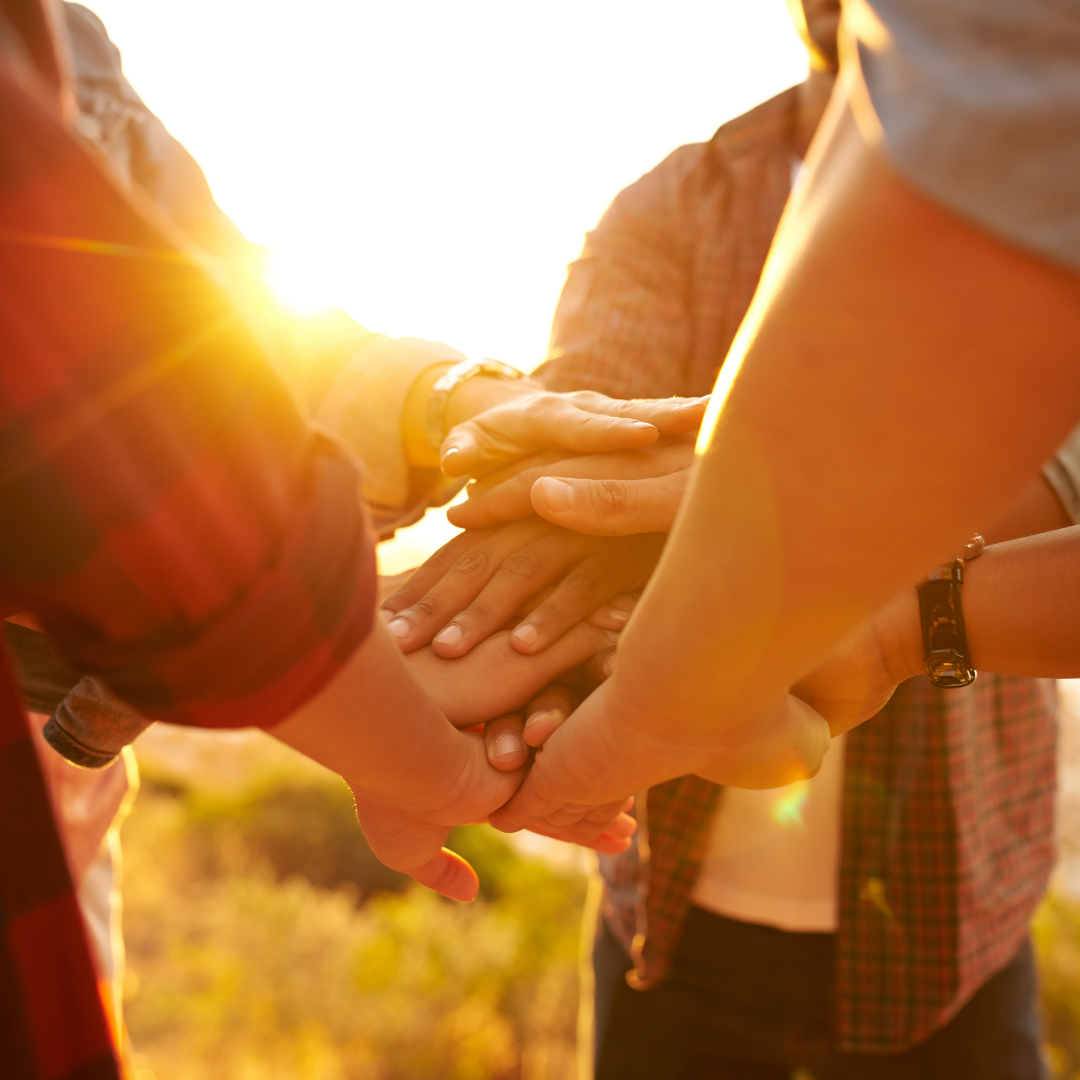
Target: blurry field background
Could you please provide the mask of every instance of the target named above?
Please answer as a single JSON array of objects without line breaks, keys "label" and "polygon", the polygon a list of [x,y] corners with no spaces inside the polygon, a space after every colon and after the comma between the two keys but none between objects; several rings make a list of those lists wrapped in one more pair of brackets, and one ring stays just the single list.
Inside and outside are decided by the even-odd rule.
[{"label": "blurry field background", "polygon": [[470,906],[446,901],[380,865],[371,854],[352,814],[350,793],[341,780],[258,732],[205,734],[160,726],[139,747],[144,786],[123,831],[128,972],[124,994],[138,1080],[390,1080],[479,1080],[574,1077],[578,944],[586,882],[582,860],[568,848],[560,861],[521,851],[485,825],[455,830],[450,844],[473,862],[482,880],[482,897]]},{"label": "blurry field background", "polygon": [[[516,842],[482,825],[455,830],[450,843],[479,870],[483,896],[470,906],[445,901],[381,866],[372,856],[353,817],[349,793],[342,781],[259,732],[206,733],[158,725],[139,742],[143,787],[123,831],[128,965],[125,1006],[139,1080],[575,1080],[579,945],[589,863],[583,855],[546,841]],[[1040,912],[1034,931],[1043,969],[1048,1051],[1057,1078],[1080,1078],[1080,849],[1080,722],[1071,710],[1063,727],[1062,865],[1054,893]]]}]

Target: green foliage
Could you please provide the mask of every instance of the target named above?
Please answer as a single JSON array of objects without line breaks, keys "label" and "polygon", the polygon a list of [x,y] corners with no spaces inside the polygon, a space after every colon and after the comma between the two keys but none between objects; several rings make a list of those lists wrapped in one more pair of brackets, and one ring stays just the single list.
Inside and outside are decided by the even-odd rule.
[{"label": "green foliage", "polygon": [[1044,1016],[1047,1057],[1056,1080],[1080,1080],[1080,903],[1052,893],[1042,903],[1033,922],[1033,939],[1039,962]]},{"label": "green foliage", "polygon": [[584,880],[519,856],[503,837],[484,825],[455,830],[451,844],[478,866],[485,897],[470,905],[454,904],[378,870],[353,817],[348,790],[334,782],[307,777],[265,784],[237,795],[152,785],[141,793],[125,829],[125,925],[131,974],[126,1014],[139,1069],[164,1080],[571,1080],[577,997],[576,960]]}]

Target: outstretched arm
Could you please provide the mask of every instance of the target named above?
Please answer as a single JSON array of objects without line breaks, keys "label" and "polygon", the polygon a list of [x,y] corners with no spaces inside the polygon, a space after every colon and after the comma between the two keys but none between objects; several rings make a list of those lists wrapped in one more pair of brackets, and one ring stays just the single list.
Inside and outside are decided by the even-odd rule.
[{"label": "outstretched arm", "polygon": [[739,786],[771,786],[816,768],[828,744],[828,725],[787,691],[869,615],[1014,501],[1080,414],[1080,373],[1073,358],[1080,327],[1080,283],[1075,275],[991,237],[921,196],[860,136],[841,92],[812,157],[810,185],[788,210],[755,299],[714,393],[686,503],[656,572],[622,638],[614,676],[550,740],[503,820],[509,827],[572,801],[608,799],[688,771]]},{"label": "outstretched arm", "polygon": [[[982,557],[965,565],[963,591],[964,616],[970,655],[977,670],[1009,675],[1052,678],[1080,677],[1080,650],[1075,646],[1080,635],[1080,613],[1074,600],[1080,590],[1080,527],[1075,526],[988,547]],[[819,667],[797,683],[793,691],[827,719],[835,736],[876,715],[901,682],[924,672],[923,646],[916,590],[907,589],[847,638]]]}]

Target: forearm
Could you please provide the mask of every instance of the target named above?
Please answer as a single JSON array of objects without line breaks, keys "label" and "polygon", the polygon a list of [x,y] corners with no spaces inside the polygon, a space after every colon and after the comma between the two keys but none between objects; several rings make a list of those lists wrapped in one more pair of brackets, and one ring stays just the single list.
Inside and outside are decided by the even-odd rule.
[{"label": "forearm", "polygon": [[[965,565],[962,599],[970,657],[977,670],[1008,675],[1053,678],[1080,678],[1080,608],[1075,601],[1080,592],[1080,525],[989,546],[981,557]],[[923,648],[916,591],[907,590],[874,618],[873,625],[886,666],[896,682],[923,673]]]},{"label": "forearm", "polygon": [[728,726],[778,698],[851,630],[1015,500],[1080,412],[1080,391],[1072,355],[1080,324],[1080,291],[1074,276],[997,242],[914,193],[862,140],[845,113],[816,163],[810,188],[783,224],[753,307],[729,356],[699,443],[701,455],[687,501],[658,569],[623,637],[614,688],[621,712],[635,723],[695,738],[700,730]]},{"label": "forearm", "polygon": [[358,648],[335,680],[282,723],[271,729],[271,734],[343,776],[353,788],[375,794],[384,788],[392,792],[402,774],[430,776],[433,787],[453,768],[461,738],[435,704],[408,673],[402,656],[378,618],[365,642]]}]

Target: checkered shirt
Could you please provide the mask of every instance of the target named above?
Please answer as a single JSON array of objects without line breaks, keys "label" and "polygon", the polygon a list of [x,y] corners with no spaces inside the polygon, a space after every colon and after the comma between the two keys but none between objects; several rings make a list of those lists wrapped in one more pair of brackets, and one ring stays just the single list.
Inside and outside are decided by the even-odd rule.
[{"label": "checkered shirt", "polygon": [[[33,611],[74,668],[103,675],[112,688],[148,717],[202,726],[273,726],[321,688],[338,671],[368,632],[374,605],[374,549],[358,497],[359,471],[347,452],[308,426],[227,292],[198,261],[140,212],[61,126],[48,84],[27,78],[11,28],[30,35],[50,25],[39,8],[20,2],[16,19],[0,20],[0,546],[0,612]],[[0,653],[0,1073],[11,1080],[105,1080],[119,1075],[64,854],[6,658]],[[38,33],[22,54],[48,76],[48,33]]]},{"label": "checkered shirt", "polygon": [[[845,757],[834,1018],[838,1049],[859,1053],[896,1053],[915,1045],[949,1020],[978,987],[1016,953],[1054,861],[1055,687],[1050,681],[982,675],[971,688],[937,692],[922,678],[903,684],[882,713],[848,735]],[[791,89],[720,128],[708,143],[683,147],[617,196],[571,268],[555,317],[549,358],[538,374],[554,390],[592,389],[624,398],[708,393],[753,294],[790,188],[796,92]],[[600,858],[606,882],[604,915],[635,961],[630,983],[645,988],[664,979],[681,932],[722,789],[690,775],[651,789],[643,803],[638,841],[625,855]]]}]

